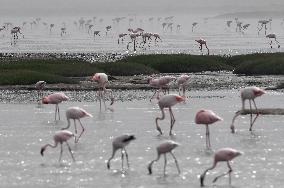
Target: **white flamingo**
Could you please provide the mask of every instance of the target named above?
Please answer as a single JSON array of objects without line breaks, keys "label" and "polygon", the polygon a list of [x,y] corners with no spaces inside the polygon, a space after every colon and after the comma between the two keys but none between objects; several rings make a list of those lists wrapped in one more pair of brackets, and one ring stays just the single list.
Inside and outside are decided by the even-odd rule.
[{"label": "white flamingo", "polygon": [[107,164],[107,168],[110,169],[110,162],[114,157],[117,150],[121,149],[121,155],[122,165],[122,169],[123,171],[124,157],[124,153],[126,157],[126,160],[128,168],[129,168],[129,165],[128,154],[125,148],[130,142],[136,139],[134,135],[125,134],[120,136],[119,136],[114,139],[112,143],[112,154],[110,158],[108,159]]},{"label": "white flamingo", "polygon": [[161,155],[164,155],[164,175],[166,175],[166,171],[167,159],[166,154],[169,153],[171,154],[174,159],[178,172],[180,175],[180,170],[177,159],[176,158],[172,151],[179,145],[178,143],[170,140],[164,142],[157,147],[157,158],[152,161],[148,164],[148,170],[149,174],[152,174],[152,167],[153,163],[158,161],[159,160]]}]

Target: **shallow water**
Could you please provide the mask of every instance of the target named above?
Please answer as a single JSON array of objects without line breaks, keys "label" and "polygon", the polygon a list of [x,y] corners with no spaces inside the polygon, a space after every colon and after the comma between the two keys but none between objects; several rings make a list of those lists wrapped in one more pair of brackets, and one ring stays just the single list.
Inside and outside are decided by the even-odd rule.
[{"label": "shallow water", "polygon": [[[46,53],[63,52],[105,53],[109,52],[113,53],[128,54],[133,54],[133,46],[131,43],[128,51],[126,47],[130,40],[127,36],[123,44],[117,44],[118,34],[123,33],[128,33],[127,29],[141,27],[147,32],[159,33],[163,42],[159,42],[155,45],[152,41],[151,47],[144,49],[138,48],[136,53],[180,53],[201,54],[198,48],[198,44],[193,40],[201,38],[206,39],[210,50],[210,54],[233,55],[261,52],[283,52],[283,47],[278,49],[273,40],[273,50],[269,45],[270,40],[265,38],[264,29],[257,35],[257,23],[259,19],[250,19],[246,18],[238,19],[244,24],[248,23],[251,24],[244,33],[236,32],[236,25],[234,19],[231,28],[226,26],[227,19],[216,19],[206,15],[176,14],[170,22],[174,24],[172,32],[170,29],[163,29],[162,24],[166,15],[160,15],[136,16],[134,22],[130,23],[128,21],[131,16],[127,15],[120,15],[127,17],[118,24],[114,24],[112,19],[119,15],[111,16],[102,15],[97,17],[98,21],[101,17],[104,22],[91,22],[94,26],[89,34],[86,29],[80,29],[73,24],[74,21],[78,21],[81,17],[70,16],[46,17],[42,17],[41,23],[36,26],[31,27],[29,23],[36,19],[33,17],[3,17],[0,21],[0,25],[10,21],[15,26],[22,26],[23,21],[28,23],[21,29],[24,34],[24,38],[20,37],[16,45],[11,45],[10,29],[0,33],[0,46],[1,52],[13,52],[17,53],[28,52],[38,53],[42,52]],[[274,33],[277,35],[277,39],[282,46],[284,41],[283,32],[284,28],[283,23],[281,26],[282,19],[273,19],[271,27],[268,26],[267,34]],[[67,29],[67,35],[60,37],[60,28],[65,25]],[[45,27],[42,23],[43,22],[56,24],[50,33],[49,27]],[[112,25],[112,29],[106,37],[105,30],[106,25]],[[94,30],[99,30],[101,35],[94,38],[92,34]],[[192,33],[192,22],[199,22]],[[85,20],[92,20],[93,16],[81,16]],[[177,24],[181,24],[181,31],[176,33],[176,28]],[[148,18],[154,16],[154,21],[149,23]],[[163,18],[158,22],[158,17]],[[203,54],[207,53],[205,48]]]},{"label": "shallow water", "polygon": [[[117,101],[114,105],[114,112],[104,111],[100,112],[98,102],[72,101],[60,104],[61,116],[62,120],[54,123],[54,105],[39,106],[36,102],[31,101],[10,103],[1,103],[0,118],[0,140],[2,144],[0,152],[0,187],[114,187],[199,187],[199,175],[212,164],[212,152],[205,150],[205,127],[195,125],[194,120],[195,113],[202,108],[212,109],[225,120],[210,126],[211,142],[213,150],[223,147],[231,147],[243,151],[244,155],[237,158],[233,161],[232,187],[281,187],[284,182],[283,178],[284,168],[284,140],[283,136],[284,128],[283,124],[284,120],[282,116],[260,116],[256,123],[252,134],[248,131],[249,123],[249,116],[244,116],[236,120],[236,134],[230,134],[230,124],[235,111],[241,107],[238,90],[201,91],[199,90],[187,92],[188,97],[186,103],[176,105],[173,109],[176,118],[176,122],[173,130],[176,135],[172,137],[168,137],[169,125],[169,117],[166,111],[166,119],[160,123],[164,135],[159,137],[155,127],[154,118],[161,114],[154,100],[151,104],[148,100]],[[54,149],[48,148],[42,158],[40,154],[40,149],[44,144],[52,142],[53,133],[67,125],[63,112],[70,106],[80,106],[95,116],[81,120],[86,129],[78,145],[70,140],[71,147],[74,151],[76,162],[73,163],[66,147],[64,146],[63,161],[58,164],[59,148]],[[153,175],[148,175],[146,165],[157,156],[155,148],[164,139],[172,139],[182,144],[174,152],[178,160],[182,173],[178,175],[172,159],[168,156],[167,177],[162,176],[163,161],[161,160],[153,165]],[[111,170],[107,170],[105,161],[111,156],[111,139],[124,133],[133,133],[138,138],[127,147],[130,163],[130,169],[120,172],[121,164],[119,151],[111,164]],[[284,108],[284,92],[267,91],[268,93],[255,100],[259,108]],[[228,187],[228,177],[222,178],[215,184],[211,183],[215,176],[226,171],[226,163],[218,165],[216,169],[207,174],[205,184],[211,187]],[[73,132],[74,126],[69,129]],[[147,91],[149,97],[151,92]]]}]

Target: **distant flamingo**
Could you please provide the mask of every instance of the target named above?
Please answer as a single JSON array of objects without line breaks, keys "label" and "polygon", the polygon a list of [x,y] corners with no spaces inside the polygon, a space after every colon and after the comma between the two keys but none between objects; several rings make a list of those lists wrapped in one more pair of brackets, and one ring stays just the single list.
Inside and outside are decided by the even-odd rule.
[{"label": "distant flamingo", "polygon": [[192,32],[193,32],[195,27],[196,27],[198,23],[197,22],[193,22],[195,23],[192,23]]},{"label": "distant flamingo", "polygon": [[40,100],[43,96],[43,90],[45,89],[46,83],[45,81],[38,81],[35,85],[36,91],[37,89],[38,97],[38,103]]},{"label": "distant flamingo", "polygon": [[204,181],[206,173],[210,170],[213,170],[216,166],[218,162],[227,162],[227,167],[228,165],[229,171],[228,172],[220,175],[216,177],[213,181],[214,182],[216,182],[219,178],[224,176],[228,174],[229,174],[229,184],[231,184],[231,174],[233,170],[231,167],[229,162],[236,157],[242,155],[242,152],[236,150],[231,148],[222,148],[218,150],[217,150],[214,155],[214,161],[213,166],[205,170],[201,176],[200,177],[200,183],[202,188],[204,185]]},{"label": "distant flamingo", "polygon": [[73,155],[70,147],[67,141],[72,137],[75,135],[71,132],[67,130],[61,130],[57,132],[56,132],[53,138],[54,142],[54,145],[48,144],[47,144],[42,147],[40,152],[42,156],[44,156],[44,152],[48,146],[54,148],[56,148],[59,142],[61,146],[61,148],[59,160],[60,163],[63,151],[63,142],[65,142],[68,147],[69,151],[74,162],[75,162],[75,159]]},{"label": "distant flamingo", "polygon": [[124,39],[124,37],[128,35],[127,33],[122,33],[118,35],[118,45],[120,42],[120,38],[122,43],[123,43]]},{"label": "distant flamingo", "polygon": [[50,33],[52,32],[52,28],[56,25],[54,24],[50,24]]},{"label": "distant flamingo", "polygon": [[[261,96],[266,93],[264,90],[254,86],[252,87],[248,87],[241,90],[242,109],[243,111],[245,108],[245,100],[249,100],[250,110],[251,112],[252,108],[251,101],[253,101],[255,109],[257,110],[257,107],[254,99],[257,97]],[[254,119],[253,121],[252,118],[252,111],[250,114],[250,126],[249,130],[252,131],[252,127],[256,120],[259,115],[258,113]],[[233,124],[234,123],[232,123],[231,128],[231,129],[233,133],[235,132],[235,128]],[[232,122],[233,122],[237,116],[234,117]]]},{"label": "distant flamingo", "polygon": [[63,130],[68,129],[70,127],[71,123],[70,124],[70,119],[73,119],[75,128],[75,134],[76,136],[77,134],[76,120],[78,120],[81,126],[82,130],[82,131],[77,139],[75,135],[75,144],[76,143],[78,143],[79,139],[85,130],[80,120],[81,118],[88,117],[93,117],[92,115],[83,109],[78,107],[71,107],[66,110],[66,116],[68,124],[67,127],[62,129]]},{"label": "distant flamingo", "polygon": [[265,37],[270,39],[270,44],[269,42],[271,49],[272,47],[272,39],[274,39],[278,45],[278,48],[280,48],[280,44],[278,40],[277,42],[276,35],[277,34],[272,34],[274,33],[270,34],[266,35],[267,36]]},{"label": "distant flamingo", "polygon": [[64,93],[60,92],[61,93],[54,93],[47,96],[42,99],[43,104],[53,104],[57,105],[55,107],[55,120],[56,122],[57,113],[60,121],[59,103],[61,103],[63,101],[67,101],[68,99],[68,98]]},{"label": "distant flamingo", "polygon": [[171,154],[175,161],[176,166],[179,174],[180,174],[180,170],[177,159],[176,158],[172,151],[174,149],[179,145],[178,143],[170,140],[164,142],[157,147],[157,158],[150,162],[148,166],[149,175],[150,174],[152,174],[152,167],[153,163],[158,161],[159,160],[161,155],[163,154],[164,156],[164,175],[166,175],[166,169],[167,161],[166,154],[169,153]]},{"label": "distant flamingo", "polygon": [[261,25],[260,29],[259,27],[257,27],[258,31],[258,36],[259,34],[259,33],[262,29],[264,25],[265,32],[265,36],[266,35],[267,29],[267,24],[271,21],[269,20],[259,20],[258,22],[258,26]]},{"label": "distant flamingo", "polygon": [[113,27],[109,25],[108,25],[107,27],[106,25],[106,37],[108,33],[111,29]]},{"label": "distant flamingo", "polygon": [[175,118],[173,114],[172,109],[171,107],[180,102],[185,101],[185,98],[178,95],[173,94],[169,94],[164,96],[158,101],[158,103],[159,107],[162,113],[162,117],[158,117],[155,119],[156,125],[157,130],[158,130],[161,135],[163,134],[161,130],[161,129],[158,124],[158,120],[163,120],[165,119],[165,115],[164,108],[169,108],[169,112],[171,120],[170,130],[169,135],[172,135],[172,132],[173,126],[175,122]]},{"label": "distant flamingo", "polygon": [[11,41],[11,45],[15,44],[13,45],[15,45],[18,38],[18,33],[22,34],[22,35],[24,39],[24,36],[21,32],[21,28],[19,27],[15,27],[11,29],[11,34],[12,36]]},{"label": "distant flamingo", "polygon": [[232,22],[231,20],[230,20],[226,22],[227,26],[230,27]]},{"label": "distant flamingo", "polygon": [[218,121],[219,121],[223,120],[212,111],[210,110],[203,110],[205,109],[198,111],[195,117],[195,123],[198,124],[205,124],[206,126],[206,145],[207,149],[211,149],[209,127],[208,125],[212,124]]},{"label": "distant flamingo", "polygon": [[112,156],[108,159],[107,164],[107,168],[110,169],[110,161],[114,158],[115,154],[118,149],[121,149],[121,152],[122,168],[123,171],[123,163],[124,155],[125,153],[128,169],[129,167],[128,154],[125,148],[130,142],[136,139],[134,135],[130,135],[126,134],[124,135],[122,135],[115,138],[112,143],[113,148],[112,152]]},{"label": "distant flamingo", "polygon": [[100,36],[99,32],[100,34],[100,31],[94,31],[94,39],[95,41],[95,36]]},{"label": "distant flamingo", "polygon": [[185,90],[186,82],[189,80],[189,76],[188,75],[182,74],[181,76],[177,78],[177,82],[179,90],[179,95],[181,95],[181,90],[183,94],[182,95],[184,98],[185,96],[185,92],[186,88]]},{"label": "distant flamingo", "polygon": [[61,30],[61,35],[60,33],[61,37],[64,35],[66,35],[66,27],[62,27]]},{"label": "distant flamingo", "polygon": [[150,101],[154,98],[155,94],[157,94],[156,98],[158,99],[160,98],[159,93],[163,90],[161,89],[165,89],[169,91],[168,85],[173,79],[174,81],[174,77],[170,76],[162,76],[164,77],[156,78],[148,78],[148,82],[151,87],[158,88],[158,90],[155,90],[154,94],[153,95],[150,99]]},{"label": "distant flamingo", "polygon": [[111,89],[106,89],[106,85],[108,82],[108,76],[104,73],[96,73],[92,78],[92,80],[98,82],[99,84],[98,96],[100,104],[100,111],[101,109],[101,100],[103,100],[105,108],[106,111],[108,109],[113,110],[111,109],[106,107],[105,100],[105,96],[108,91],[110,94],[111,104],[110,104],[111,106],[114,102],[114,99],[113,94]]},{"label": "distant flamingo", "polygon": [[202,53],[202,48],[204,44],[206,48],[208,53],[206,54],[209,55],[209,48],[208,48],[206,40],[202,39],[197,39],[199,40],[194,40],[199,43],[200,47],[199,45],[199,48]]}]

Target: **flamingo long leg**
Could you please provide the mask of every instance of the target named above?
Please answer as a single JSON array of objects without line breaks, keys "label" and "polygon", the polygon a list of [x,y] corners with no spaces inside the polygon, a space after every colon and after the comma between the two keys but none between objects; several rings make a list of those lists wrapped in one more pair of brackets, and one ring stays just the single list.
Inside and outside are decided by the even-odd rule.
[{"label": "flamingo long leg", "polygon": [[85,130],[85,129],[82,124],[79,118],[78,120],[81,126],[82,130],[79,136],[75,142],[78,143],[79,140]]},{"label": "flamingo long leg", "polygon": [[130,165],[129,166],[128,154],[125,148],[124,149],[124,150],[126,158],[128,169]]},{"label": "flamingo long leg", "polygon": [[74,157],[70,146],[66,140],[66,144],[70,153],[73,160],[75,163],[75,158]]},{"label": "flamingo long leg", "polygon": [[172,111],[171,107],[169,107],[169,111],[171,120],[170,133],[168,134],[172,135],[172,130],[175,122],[175,118]]},{"label": "flamingo long leg", "polygon": [[219,178],[224,176],[228,174],[229,174],[229,184],[231,184],[231,172],[233,171],[230,165],[229,161],[227,161],[227,165],[229,169],[227,172],[220,175],[216,177],[213,181],[213,183],[217,181]]},{"label": "flamingo long leg", "polygon": [[179,167],[178,162],[175,156],[171,151],[170,153],[174,159],[175,161],[176,166],[179,174],[181,173],[179,172],[181,172]]},{"label": "flamingo long leg", "polygon": [[166,154],[164,154],[164,175],[166,175],[166,171],[167,159]]}]

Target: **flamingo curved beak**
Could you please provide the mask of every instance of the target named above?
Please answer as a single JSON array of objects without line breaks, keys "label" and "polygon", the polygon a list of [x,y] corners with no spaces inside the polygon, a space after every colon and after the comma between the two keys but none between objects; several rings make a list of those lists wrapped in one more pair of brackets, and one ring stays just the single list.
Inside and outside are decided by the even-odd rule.
[{"label": "flamingo curved beak", "polygon": [[40,154],[42,155],[40,156],[44,156],[44,154],[45,148],[41,148]]}]

